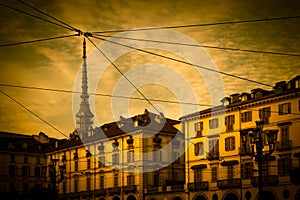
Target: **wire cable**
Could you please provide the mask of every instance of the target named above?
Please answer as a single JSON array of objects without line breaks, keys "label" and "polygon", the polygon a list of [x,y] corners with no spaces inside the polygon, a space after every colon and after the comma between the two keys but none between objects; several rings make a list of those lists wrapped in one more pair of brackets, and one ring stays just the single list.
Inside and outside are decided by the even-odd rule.
[{"label": "wire cable", "polygon": [[135,38],[116,36],[112,36],[100,34],[95,34],[95,35],[103,37],[108,37],[129,40],[138,41],[149,42],[166,44],[177,45],[187,46],[196,47],[200,47],[216,49],[223,50],[237,51],[254,53],[269,54],[277,55],[290,56],[300,56],[300,54],[288,53],[279,52],[265,51],[258,50],[244,49],[229,47],[222,47],[206,45],[199,44],[199,45],[184,43],[173,42],[167,41],[152,40],[140,38]]},{"label": "wire cable", "polygon": [[267,18],[257,19],[243,20],[235,21],[219,22],[209,23],[193,24],[185,25],[169,26],[165,26],[148,28],[130,29],[109,30],[103,31],[95,31],[90,33],[111,33],[129,31],[141,31],[148,30],[167,29],[188,28],[191,27],[201,27],[208,26],[223,25],[234,24],[251,23],[256,22],[271,21],[282,20],[291,19],[295,19],[300,18],[300,15],[294,15],[296,16],[277,17]]},{"label": "wire cable", "polygon": [[26,12],[18,9],[16,8],[11,7],[7,5],[0,3],[1,6],[5,7],[18,12],[24,14],[28,15],[29,16],[33,17],[37,19],[39,19],[46,22],[53,24],[57,26],[59,26],[66,29],[74,31],[74,30],[70,28],[54,22],[48,20],[37,16]]},{"label": "wire cable", "polygon": [[39,12],[51,18],[51,19],[55,19],[54,20],[59,22],[65,25],[71,29],[77,32],[81,32],[80,30],[60,20],[54,17],[39,9],[31,5],[20,0],[17,1]]},{"label": "wire cable", "polygon": [[111,41],[104,38],[99,37],[95,36],[91,36],[91,37],[105,41],[121,46],[139,51],[156,56],[160,57],[177,62],[192,66],[203,69],[209,71],[218,73],[224,75],[239,79],[250,82],[262,85],[264,86],[273,87],[272,85],[264,83],[246,78],[236,75],[221,71],[213,69],[194,64],[184,61],[174,58],[170,57],[160,54],[145,50],[136,48],[129,45],[124,44],[117,42]]},{"label": "wire cable", "polygon": [[3,47],[12,46],[26,44],[38,42],[40,42],[52,40],[66,38],[76,36],[80,36],[77,34],[73,34],[71,35],[59,36],[55,37],[40,39],[33,40],[29,41],[19,42],[7,44],[4,44],[0,45],[0,47]]},{"label": "wire cable", "polygon": [[22,107],[36,117],[52,128],[61,134],[65,137],[68,138],[68,136],[66,135],[61,131],[53,125],[52,124],[48,122],[40,116],[32,111],[21,103],[6,93],[4,91],[0,90],[1,93],[13,101],[17,104]]},{"label": "wire cable", "polygon": [[157,112],[161,114],[161,113],[154,105],[134,84],[115,64],[111,61],[97,45],[88,37],[86,37],[100,53],[112,64],[110,65],[113,65],[116,70],[129,82],[143,98],[154,108]]},{"label": "wire cable", "polygon": [[[55,92],[67,93],[80,94],[82,93],[78,91],[65,90],[63,89],[57,89],[47,88],[28,86],[24,86],[8,84],[0,83],[0,87],[11,87],[25,89],[39,90]],[[213,105],[207,104],[202,104],[187,102],[172,101],[159,99],[153,99],[149,98],[150,101],[162,102],[166,103],[179,104],[194,105],[210,107]],[[87,93],[90,95],[100,96],[109,97],[119,98],[130,99],[146,101],[145,100],[144,98],[134,97],[124,96],[118,95],[114,95],[98,93]]]},{"label": "wire cable", "polygon": [[[61,89],[57,89],[41,87],[28,86],[24,86],[8,84],[0,83],[0,87],[10,87],[23,89],[38,90],[55,92],[66,93],[77,94],[81,94],[81,92],[80,91],[76,91]],[[158,99],[153,99],[149,98],[150,101],[160,102],[167,103],[178,104],[195,105],[207,107],[213,107],[213,105],[209,104],[203,104],[187,102],[175,101],[166,100]],[[143,98],[126,96],[118,95],[114,95],[99,93],[87,93],[90,95],[100,96],[107,97],[120,98],[138,100],[145,101],[145,99]],[[250,108],[243,108],[243,110],[257,111],[258,113],[259,109],[251,108]],[[277,110],[273,111],[270,111],[270,113],[280,114],[279,113],[279,111],[275,111]],[[297,115],[300,115],[300,113],[296,113],[292,112],[290,113],[287,114]]]}]

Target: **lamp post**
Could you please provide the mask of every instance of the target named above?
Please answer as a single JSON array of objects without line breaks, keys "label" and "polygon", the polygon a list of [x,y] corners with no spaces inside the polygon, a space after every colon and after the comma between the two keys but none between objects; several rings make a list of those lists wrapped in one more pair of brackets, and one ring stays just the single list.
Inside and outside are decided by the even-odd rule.
[{"label": "lamp post", "polygon": [[[277,138],[278,130],[269,130],[263,131],[263,127],[264,123],[263,121],[256,121],[256,128],[247,129],[245,130],[241,130],[241,136],[244,149],[246,154],[250,155],[255,157],[255,160],[258,165],[258,171],[259,175],[258,180],[259,191],[258,196],[259,194],[259,200],[263,200],[263,178],[262,174],[263,170],[263,166],[264,158],[266,158],[270,156],[274,151],[276,142],[277,142]],[[267,144],[269,147],[269,152],[264,154],[263,151],[264,146],[263,139],[264,135],[268,136],[267,137]],[[253,151],[249,152],[248,151],[247,144],[249,144],[247,139],[250,139],[251,150]],[[256,148],[256,152],[255,154],[254,147]]]},{"label": "lamp post", "polygon": [[[50,191],[51,195],[50,199],[57,200],[58,190],[57,188],[58,184],[62,182],[64,178],[64,174],[66,173],[66,159],[64,159],[65,157],[63,156],[63,160],[62,158],[63,163],[62,165],[58,165],[59,169],[59,175],[58,173],[57,175],[56,164],[59,160],[60,159],[51,159],[52,163],[48,165],[49,174],[50,178]],[[59,179],[57,179],[57,176],[59,176]]]}]

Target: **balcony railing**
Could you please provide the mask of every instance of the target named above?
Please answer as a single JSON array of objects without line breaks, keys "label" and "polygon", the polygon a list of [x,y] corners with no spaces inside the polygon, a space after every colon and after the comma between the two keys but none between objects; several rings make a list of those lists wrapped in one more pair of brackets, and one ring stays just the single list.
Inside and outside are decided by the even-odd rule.
[{"label": "balcony railing", "polygon": [[157,193],[158,191],[158,186],[148,186],[147,189],[147,193]]},{"label": "balcony railing", "polygon": [[[279,181],[278,180],[278,176],[276,175],[267,175],[262,177],[262,181],[264,186],[272,186],[277,185]],[[257,187],[259,184],[258,185],[259,181],[259,177],[257,175],[256,177],[252,177],[251,182],[253,186]]]},{"label": "balcony railing", "polygon": [[239,178],[231,178],[233,179],[229,179],[219,180],[217,182],[217,187],[221,189],[237,188],[240,188],[241,186],[241,179]]},{"label": "balcony railing", "polygon": [[136,191],[137,190],[137,186],[135,185],[130,185],[128,186],[123,186],[123,191],[126,193],[132,193]]},{"label": "balcony railing", "polygon": [[202,182],[188,183],[188,190],[193,191],[207,191],[209,186],[209,185],[208,181],[200,181]]},{"label": "balcony railing", "polygon": [[99,189],[95,191],[95,194],[101,196],[106,196],[106,189],[102,188],[104,189]]},{"label": "balcony railing", "polygon": [[174,191],[179,191],[184,190],[184,184],[174,184],[176,185],[171,185],[171,190]]},{"label": "balcony railing", "polygon": [[283,141],[279,141],[277,144],[276,149],[280,151],[280,150],[284,150],[292,148],[292,140],[285,140]]},{"label": "balcony railing", "polygon": [[121,192],[121,187],[110,187],[112,188],[108,188],[108,193],[112,195],[113,194],[120,194]]}]

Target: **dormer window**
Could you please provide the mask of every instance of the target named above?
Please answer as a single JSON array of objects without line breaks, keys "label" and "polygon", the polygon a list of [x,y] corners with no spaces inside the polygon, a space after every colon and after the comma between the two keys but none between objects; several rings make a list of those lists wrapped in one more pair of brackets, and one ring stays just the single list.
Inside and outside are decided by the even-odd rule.
[{"label": "dormer window", "polygon": [[300,88],[300,79],[299,79],[295,81],[295,87],[296,89]]},{"label": "dormer window", "polygon": [[23,144],[22,142],[22,147],[23,149],[27,149],[28,145],[25,141]]},{"label": "dormer window", "polygon": [[254,98],[261,98],[262,97],[262,93],[260,92],[256,92],[254,96]]}]

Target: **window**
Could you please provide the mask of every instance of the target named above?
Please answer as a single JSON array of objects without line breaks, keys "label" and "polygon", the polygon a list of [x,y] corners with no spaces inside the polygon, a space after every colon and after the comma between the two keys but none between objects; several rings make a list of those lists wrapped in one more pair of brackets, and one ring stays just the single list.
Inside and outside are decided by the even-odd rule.
[{"label": "window", "polygon": [[229,138],[225,138],[225,151],[230,151],[235,150],[235,137],[227,137]]},{"label": "window", "polygon": [[241,122],[248,122],[252,121],[252,111],[249,111],[241,113]]},{"label": "window", "polygon": [[28,189],[29,189],[28,183],[23,183],[23,193],[26,193],[24,194],[28,193]]},{"label": "window", "polygon": [[104,175],[101,175],[100,178],[100,189],[104,189]]},{"label": "window", "polygon": [[78,171],[78,160],[75,160],[74,165],[75,163],[74,168],[75,169],[73,170]]},{"label": "window", "polygon": [[205,154],[204,153],[204,151],[203,142],[199,142],[195,144],[194,145],[194,155],[197,156]]},{"label": "window", "polygon": [[153,177],[154,185],[155,186],[157,186],[155,187],[159,186],[159,173],[160,172],[156,171],[154,173],[154,179]]},{"label": "window", "polygon": [[118,173],[115,173],[114,176],[114,187],[118,187],[119,184],[118,181],[119,178]]},{"label": "window", "polygon": [[228,178],[229,180],[233,180],[234,176],[234,165],[228,165],[227,168],[227,172]]},{"label": "window", "polygon": [[266,108],[259,109],[259,116],[260,120],[264,122],[264,124],[269,124],[269,119],[271,115],[271,108],[269,107],[264,107]]},{"label": "window", "polygon": [[78,178],[79,177],[75,178],[74,183],[74,192],[78,192],[79,185],[79,181]]},{"label": "window", "polygon": [[268,176],[269,174],[269,161],[264,161],[262,168],[263,173],[262,171],[263,175],[264,176]]},{"label": "window", "polygon": [[36,164],[40,165],[38,164],[42,163],[39,161],[41,160],[40,157],[37,157],[36,160]]},{"label": "window", "polygon": [[196,133],[196,137],[202,137],[203,135],[202,136],[203,126],[203,122],[198,122],[194,124],[195,131]]},{"label": "window", "polygon": [[37,166],[39,167],[35,167],[35,175],[36,177],[40,177],[41,175],[41,167]]},{"label": "window", "polygon": [[227,133],[229,131],[233,131],[234,130],[234,126],[235,120],[234,115],[227,115],[229,116],[225,116],[225,121],[226,129]]},{"label": "window", "polygon": [[135,185],[135,176],[132,174],[131,174],[127,176],[127,184],[128,186],[133,185]]},{"label": "window", "polygon": [[300,80],[298,79],[299,80],[295,80],[295,86],[296,90],[298,88],[300,88]]},{"label": "window", "polygon": [[28,163],[28,155],[24,155],[24,163]]},{"label": "window", "polygon": [[119,163],[119,154],[118,153],[114,153],[112,156],[112,164],[114,165],[118,165]]},{"label": "window", "polygon": [[218,158],[219,156],[219,141],[215,139],[216,140],[210,140],[209,143],[209,148],[210,152],[209,153],[209,157],[214,158]]},{"label": "window", "polygon": [[100,155],[98,164],[99,168],[105,167],[105,156],[101,156]]},{"label": "window", "polygon": [[127,154],[127,161],[130,162],[134,162],[134,153],[131,149],[131,151],[128,151]]},{"label": "window", "polygon": [[252,178],[253,174],[253,162],[246,162],[242,164],[241,168],[242,172],[241,170],[242,179],[248,179]]},{"label": "window", "polygon": [[281,126],[280,128],[281,138],[281,142],[284,143],[286,142],[286,144],[289,140],[289,126]]},{"label": "window", "polygon": [[203,181],[202,180],[202,169],[195,169],[194,172],[194,181],[195,183]]},{"label": "window", "polygon": [[281,115],[290,114],[291,112],[291,103],[283,103],[285,104],[280,104],[278,105],[279,115]]},{"label": "window", "polygon": [[63,194],[66,194],[67,185],[66,181],[63,181]]},{"label": "window", "polygon": [[282,158],[278,160],[278,174],[281,176],[285,176],[290,175],[291,163],[291,158],[287,158],[289,157],[286,158]]},{"label": "window", "polygon": [[10,154],[10,162],[15,162],[15,154],[11,153],[13,154]]},{"label": "window", "polygon": [[27,149],[28,145],[28,144],[24,142],[23,144],[22,142],[22,147],[23,149]]},{"label": "window", "polygon": [[213,119],[209,120],[209,125],[210,129],[213,129],[218,128],[218,118]]},{"label": "window", "polygon": [[157,151],[153,151],[153,160],[157,162],[161,162],[162,160],[162,154],[161,150],[155,150]]},{"label": "window", "polygon": [[30,176],[30,167],[28,166],[22,166],[22,176]]},{"label": "window", "polygon": [[180,163],[180,159],[179,155],[180,157],[179,152],[173,152],[173,159],[174,163],[180,164],[178,163]]},{"label": "window", "polygon": [[14,165],[9,165],[9,175],[12,176],[16,175],[16,166]]},{"label": "window", "polygon": [[91,178],[89,177],[87,177],[86,182],[86,187],[87,191],[90,191],[91,189]]},{"label": "window", "polygon": [[217,166],[213,166],[211,167],[212,177],[212,182],[216,182],[217,180],[218,173],[218,169]]},{"label": "window", "polygon": [[10,193],[14,193],[13,194],[16,192],[16,188],[15,183],[10,183]]},{"label": "window", "polygon": [[87,169],[90,169],[91,167],[91,159],[89,158],[87,158]]}]

